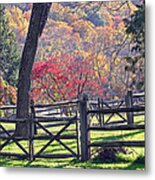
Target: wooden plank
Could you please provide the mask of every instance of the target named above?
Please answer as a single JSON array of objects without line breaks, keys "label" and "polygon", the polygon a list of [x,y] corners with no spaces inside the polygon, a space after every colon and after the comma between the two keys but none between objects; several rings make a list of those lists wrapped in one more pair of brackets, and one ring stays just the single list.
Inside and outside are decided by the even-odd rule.
[{"label": "wooden plank", "polygon": [[78,99],[74,99],[76,100],[68,100],[70,101],[66,100],[67,101],[54,102],[50,104],[37,104],[33,107],[38,108],[49,107],[54,106],[52,107],[56,106],[60,106],[72,104],[78,103]]},{"label": "wooden plank", "polygon": [[135,93],[133,94],[133,98],[138,98],[145,97],[145,92],[140,92],[142,93]]},{"label": "wooden plank", "polygon": [[59,112],[57,112],[53,113],[55,112],[51,113],[47,113],[47,111],[43,113],[38,113],[38,117],[39,115],[42,116],[48,116],[46,117],[52,116],[50,117],[60,115],[63,113]]},{"label": "wooden plank", "polygon": [[38,113],[43,113],[49,111],[54,111],[52,110],[58,111],[59,110],[60,112],[61,107],[50,107],[46,108],[39,108],[37,109],[36,107],[35,112]]},{"label": "wooden plank", "polygon": [[[77,139],[77,136],[75,135],[61,135],[58,139],[70,140]],[[47,136],[43,135],[38,135],[40,136],[36,136],[32,139],[37,140],[50,140],[51,138],[51,136],[45,135]],[[25,140],[29,140],[29,138],[27,137],[16,137],[15,136],[16,140],[20,141]],[[2,140],[6,140],[11,138],[7,136],[8,137],[4,136],[0,136],[1,141]]]},{"label": "wooden plank", "polygon": [[[102,116],[102,126],[105,122],[105,118],[103,113]],[[101,108],[104,109],[103,99],[101,99]]]},{"label": "wooden plank", "polygon": [[[99,125],[102,126],[103,124],[101,116],[101,114],[98,114],[99,118],[98,116]],[[101,108],[101,105],[100,98],[98,98],[98,108]]]},{"label": "wooden plank", "polygon": [[48,117],[44,116],[46,117],[41,116],[41,117],[36,116],[36,117],[34,121],[35,122],[42,122],[43,123],[52,122],[56,121],[54,122],[65,121],[69,121],[67,122],[71,121],[76,120],[77,117],[76,116],[72,117]]},{"label": "wooden plank", "polygon": [[8,105],[4,106],[0,106],[0,110],[5,110],[16,109],[16,105]]},{"label": "wooden plank", "polygon": [[[128,91],[126,96],[125,97],[125,101],[127,109],[128,108],[132,108],[133,106],[133,102],[132,91]],[[133,114],[134,116],[133,112],[127,112],[128,125],[129,124],[133,124],[134,122],[134,118]]]},{"label": "wooden plank", "polygon": [[[77,136],[75,135],[62,135],[58,138],[56,139],[60,139],[69,140],[77,139]],[[51,138],[51,136],[45,135],[47,136],[44,135],[40,136],[42,135],[34,137],[34,140],[50,140]]]},{"label": "wooden plank", "polygon": [[145,129],[145,125],[116,125],[118,126],[114,125],[113,126],[111,125],[105,125],[101,127],[89,127],[88,130],[91,131],[89,130],[98,131],[104,131],[102,130],[106,131],[110,131],[121,130],[132,130]]},{"label": "wooden plank", "polygon": [[[122,98],[123,99],[118,99],[108,100],[104,100],[103,103],[107,104],[111,104],[118,103],[123,101],[124,103],[124,99]],[[98,101],[96,100],[89,100],[89,102],[88,100],[89,104],[96,105],[98,104]]]},{"label": "wooden plank", "polygon": [[32,117],[29,122],[29,160],[32,161],[34,160],[34,135],[35,131],[34,127],[36,126],[33,126],[37,124],[34,124],[33,120],[34,122],[34,120]]},{"label": "wooden plank", "polygon": [[24,154],[13,153],[5,152],[0,152],[0,156],[4,156],[13,157],[26,158],[28,158],[28,156]]},{"label": "wooden plank", "polygon": [[72,105],[68,105],[64,106],[66,105],[61,106],[47,107],[43,108],[45,107],[41,108],[43,107],[39,108],[35,108],[35,112],[37,113],[41,113],[54,110],[59,110],[61,114],[61,110],[64,108],[68,108],[67,109],[71,107],[72,108],[78,107],[77,106],[77,104],[70,104]]},{"label": "wooden plank", "polygon": [[136,112],[145,111],[145,107],[134,107],[130,108],[125,108],[111,109],[101,109],[93,110],[89,110],[86,112],[90,114],[91,112],[92,114],[95,113],[102,113],[106,114],[113,113],[117,113],[132,112]]},{"label": "wooden plank", "polygon": [[19,119],[15,118],[14,119],[12,118],[7,117],[4,117],[0,118],[0,123],[15,123],[19,122],[23,123],[27,121],[29,120],[26,118],[19,118],[21,119],[17,118]]},{"label": "wooden plank", "polygon": [[[27,137],[15,137],[16,140],[20,141],[25,140],[29,140],[29,138]],[[9,136],[1,135],[0,138],[1,139],[3,140],[11,138]]]},{"label": "wooden plank", "polygon": [[117,124],[115,125],[125,123],[128,121],[124,120],[117,120],[103,124],[106,125],[112,125]]},{"label": "wooden plank", "polygon": [[79,123],[79,122],[77,119],[75,125],[76,125],[75,129],[76,133],[76,137],[77,151],[77,155],[79,159],[80,156],[80,136],[79,129],[80,131],[79,126],[80,128]]},{"label": "wooden plank", "polygon": [[134,113],[134,116],[145,116],[145,113]]},{"label": "wooden plank", "polygon": [[89,146],[94,147],[118,147],[122,146],[131,147],[144,147],[145,145],[145,141],[114,141],[112,142],[98,142],[90,143]]},{"label": "wooden plank", "polygon": [[73,158],[77,156],[73,156],[72,154],[38,154],[40,155],[37,154],[33,156],[36,158]]},{"label": "wooden plank", "polygon": [[83,94],[82,100],[80,100],[79,107],[80,115],[80,119],[81,127],[80,125],[81,135],[81,159],[82,161],[86,161],[88,160],[90,156],[90,152],[88,146],[88,142],[89,144],[90,139],[89,135],[87,131],[88,126],[87,115],[87,95]]},{"label": "wooden plank", "polygon": [[[34,100],[31,99],[30,103],[31,113],[31,117],[33,120],[33,122],[36,116],[34,105]],[[30,126],[34,126],[33,127],[34,134],[37,134],[37,128],[35,123],[34,122],[30,124],[32,125]]]},{"label": "wooden plank", "polygon": [[[69,122],[61,122],[63,123],[59,122],[57,123],[56,123],[52,124],[54,123],[50,124],[44,125],[44,127],[49,128],[61,126],[65,125]],[[38,129],[40,129],[39,127]],[[73,121],[73,123],[74,123],[74,122]]]}]

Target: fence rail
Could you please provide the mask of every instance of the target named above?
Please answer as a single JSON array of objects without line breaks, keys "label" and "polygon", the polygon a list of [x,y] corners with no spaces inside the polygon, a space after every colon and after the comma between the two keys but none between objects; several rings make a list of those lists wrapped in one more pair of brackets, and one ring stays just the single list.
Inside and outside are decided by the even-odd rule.
[{"label": "fence rail", "polygon": [[[122,146],[145,147],[145,141],[137,141],[135,140],[131,141],[91,142],[91,131],[101,131],[105,132],[110,131],[116,131],[141,130],[145,130],[145,124],[135,124],[134,117],[145,113],[145,100],[144,102],[145,95],[144,93],[132,94],[132,92],[128,92],[125,98],[120,99],[116,100],[112,100],[104,101],[103,99],[91,100],[88,99],[87,95],[83,95],[81,99],[77,99],[70,101],[55,102],[50,104],[39,104],[35,105],[33,101],[31,101],[31,114],[30,118],[20,119],[15,117],[14,113],[16,109],[15,105],[8,106],[4,106],[0,107],[0,111],[4,111],[9,112],[13,111],[14,114],[8,113],[8,117],[0,117],[0,138],[3,142],[3,144],[0,144],[0,156],[16,156],[22,158],[28,158],[29,160],[33,160],[36,158],[71,158],[69,157],[79,158],[83,161],[90,159],[91,147],[113,147]],[[7,129],[3,124],[11,124],[16,125],[16,123],[28,123],[29,127],[29,135],[26,137],[16,137],[13,129]],[[45,150],[50,146],[52,146],[53,141],[57,141],[59,145],[63,146],[68,153],[64,154],[55,154],[45,153]],[[10,144],[11,141],[16,144],[23,153],[6,152],[2,152],[3,149]],[[76,140],[76,152],[73,151],[71,147],[70,147],[61,140]],[[43,141],[49,141],[44,144],[38,152],[35,151],[35,142],[36,140],[40,142]],[[28,149],[25,148],[20,141],[28,141]],[[95,125],[90,122],[95,118],[99,123]],[[61,128],[55,132],[52,132],[51,128],[57,127]],[[114,121],[113,122],[113,118],[116,114],[119,119]],[[72,125],[76,126],[72,129],[66,129]],[[62,133],[70,131],[70,134],[64,134]],[[37,131],[42,132],[41,134],[37,134]]]},{"label": "fence rail", "polygon": [[[134,113],[141,112],[145,112],[145,106],[143,105],[134,105],[134,98],[138,98],[138,95],[133,96],[131,91],[129,92],[128,92],[124,100],[122,99],[118,101],[111,101],[110,100],[110,104],[102,102],[101,100],[101,105],[99,101],[95,104],[94,101],[92,105],[97,105],[92,110],[92,108],[89,103],[89,107],[88,105],[88,99],[86,95],[85,94],[80,102],[80,111],[81,133],[81,157],[82,161],[85,161],[90,159],[91,153],[91,147],[118,147],[123,146],[132,147],[130,146],[137,147],[144,147],[145,145],[145,141],[134,141],[136,140],[128,141],[123,141],[101,142],[91,142],[91,138],[90,137],[91,131],[111,131],[132,130],[145,130],[145,125],[143,124],[138,125],[134,123]],[[92,114],[98,115],[97,116],[99,120],[99,126],[92,126],[90,122],[89,115],[93,115]],[[109,123],[109,122],[116,113],[121,119],[121,121],[117,121],[117,123],[113,122]],[[109,119],[105,121],[104,116],[109,114],[111,115],[107,118]],[[117,103],[117,105],[111,107],[111,102],[112,102],[112,104]],[[144,99],[144,94],[140,94],[141,99],[143,97]],[[124,113],[125,113],[127,118],[124,118]],[[123,122],[123,126],[119,124]]]},{"label": "fence rail", "polygon": [[[47,105],[35,105],[31,101],[31,114],[30,118],[20,119],[11,114],[9,117],[0,117],[0,138],[3,142],[0,146],[0,156],[13,156],[21,158],[26,158],[30,160],[34,160],[36,158],[65,158],[74,157],[79,158],[79,153],[78,126],[78,121],[77,114],[74,110],[74,114],[72,116],[58,113],[59,116],[57,116],[53,113],[46,115],[41,112],[48,112],[49,110],[57,107],[59,109],[66,107],[77,104],[77,101],[64,101],[62,102],[49,104]],[[15,136],[15,129],[8,130],[3,124],[11,124],[16,125],[16,123],[28,123],[29,127],[29,132],[27,137],[21,137]],[[61,153],[62,154],[45,153],[45,151],[55,140],[67,151],[65,154]],[[6,152],[2,152],[3,148],[9,145],[10,142],[14,142],[23,153]],[[63,142],[62,140],[72,141],[76,141],[76,152],[73,151],[71,147]],[[36,139],[38,142],[44,141],[46,142],[40,149],[38,152],[34,152],[36,148],[35,143]],[[0,108],[0,110],[6,111],[10,111],[16,109],[16,106],[4,106]],[[74,134],[62,134],[73,124],[75,129],[71,129],[76,133]],[[21,142],[26,140],[28,143],[28,147],[24,147]],[[54,132],[52,127],[59,127],[59,129]],[[34,133],[39,130],[41,134]],[[37,112],[39,108],[40,112]]]}]

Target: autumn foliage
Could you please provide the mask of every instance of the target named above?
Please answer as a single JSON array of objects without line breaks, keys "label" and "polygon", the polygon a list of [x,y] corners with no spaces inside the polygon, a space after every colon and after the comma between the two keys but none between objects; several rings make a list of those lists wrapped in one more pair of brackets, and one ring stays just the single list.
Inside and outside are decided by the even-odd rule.
[{"label": "autumn foliage", "polygon": [[103,82],[106,80],[103,78],[99,81],[94,70],[93,65],[93,61],[92,57],[89,57],[85,58],[81,55],[77,53],[77,54],[73,55],[63,54],[57,57],[52,56],[47,60],[43,61],[39,61],[35,63],[32,73],[32,79],[33,83],[32,94],[31,94],[35,101],[49,101],[68,100],[78,98],[80,94],[85,93],[86,93],[92,96],[97,95],[102,95],[103,91],[102,87],[101,86],[101,81]]},{"label": "autumn foliage", "polygon": [[[45,103],[51,101],[68,100],[76,98],[82,93],[86,93],[91,97],[101,97],[105,99],[122,98],[129,89],[135,92],[143,91],[144,87],[138,84],[144,82],[144,58],[137,62],[132,70],[133,63],[129,62],[136,57],[138,53],[131,52],[132,45],[132,36],[127,33],[125,19],[131,19],[139,7],[135,4],[144,0],[139,0],[135,1],[112,1],[84,2],[78,3],[74,2],[70,3],[61,2],[57,3],[52,3],[47,22],[42,35],[39,40],[32,74],[31,97],[37,102]],[[8,18],[9,27],[15,31],[19,47],[21,50],[23,48],[25,41],[32,9],[32,4],[27,3],[25,4],[7,4],[5,10],[5,14]],[[132,58],[127,58],[129,55]]]},{"label": "autumn foliage", "polygon": [[0,78],[0,105],[11,104],[15,104],[16,102],[16,89],[12,86],[5,82],[2,78],[1,76]]}]

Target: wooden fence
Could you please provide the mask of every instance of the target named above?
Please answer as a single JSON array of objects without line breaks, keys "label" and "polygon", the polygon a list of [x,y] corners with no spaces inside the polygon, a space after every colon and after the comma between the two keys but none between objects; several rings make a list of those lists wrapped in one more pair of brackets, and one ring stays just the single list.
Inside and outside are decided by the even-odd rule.
[{"label": "wooden fence", "polygon": [[[125,98],[117,100],[105,101],[101,99],[95,100],[88,100],[87,95],[83,95],[81,99],[69,101],[57,102],[50,104],[42,104],[34,105],[34,101],[31,101],[31,115],[29,119],[18,119],[11,113],[15,113],[16,107],[14,106],[6,106],[0,107],[0,110],[6,112],[3,117],[0,118],[0,140],[4,140],[3,144],[0,144],[0,155],[7,156],[12,156],[23,157],[33,161],[36,158],[68,158],[70,157],[79,158],[83,161],[90,159],[91,151],[91,147],[104,147],[127,146],[137,146],[143,147],[146,143],[143,141],[123,141],[101,142],[91,142],[90,135],[92,131],[112,131],[129,130],[146,129],[144,124],[139,125],[134,123],[134,116],[144,114],[145,108],[144,94],[132,94],[132,92],[128,92]],[[28,137],[16,137],[14,134],[15,129],[7,129],[3,124],[14,124],[14,128],[17,122],[29,124],[29,132],[30,132]],[[45,153],[46,149],[50,146],[52,146],[53,141],[56,141],[68,151],[67,154],[58,153],[60,154]],[[15,143],[19,148],[23,153],[3,152],[1,151],[10,144],[11,141]],[[70,147],[62,141],[63,139],[76,141],[76,152],[73,151],[71,147]],[[35,145],[34,140],[35,141],[41,142],[45,140],[49,141],[41,147],[37,152],[35,149]],[[61,127],[56,132],[52,132],[50,128],[54,127]],[[119,120],[113,122],[112,117],[115,115],[119,116]],[[95,118],[99,121],[97,125],[90,122]],[[28,142],[28,147],[26,148],[23,146],[22,141]],[[62,134],[67,131],[71,132],[67,135]],[[68,127],[72,127],[72,129],[67,129]],[[75,124],[73,129],[72,124]]]},{"label": "wooden fence", "polygon": [[[0,118],[0,140],[4,140],[3,144],[0,144],[0,156],[14,156],[19,157],[26,158],[30,160],[34,160],[36,158],[67,158],[71,157],[78,158],[80,157],[79,147],[78,120],[77,113],[78,101],[64,101],[59,103],[55,103],[43,105],[42,104],[34,105],[32,100],[31,102],[31,117],[28,119],[18,119],[13,116]],[[15,127],[16,123],[28,123],[29,127],[29,137],[17,137],[14,135],[15,129],[8,130],[3,124],[11,124]],[[68,153],[59,153],[55,154],[51,153],[46,153],[45,150],[50,146],[52,146],[53,141],[57,141]],[[23,153],[5,152],[1,151],[7,146],[9,146],[11,141],[17,145],[19,149]],[[70,147],[61,140],[66,140],[71,141],[75,140],[76,144],[76,152],[73,151],[71,147]],[[12,112],[10,111],[14,112],[15,106],[2,106],[0,110]],[[41,143],[44,141],[48,141],[37,151],[35,151],[36,147],[34,141],[37,141],[37,143]],[[28,148],[23,146],[22,141],[28,142]],[[52,127],[59,128],[54,132],[52,132]],[[66,131],[71,131],[70,134],[62,134]],[[67,129],[73,125],[72,129]],[[74,131],[75,132],[72,136],[71,134]],[[39,131],[39,133],[36,132]]]},{"label": "wooden fence", "polygon": [[[134,113],[144,112],[145,108],[144,104],[138,105],[139,104],[134,105],[133,100],[138,96],[134,97],[134,96],[130,90],[126,95],[125,100],[113,101],[112,103],[118,105],[112,106],[114,107],[110,106],[107,102],[102,101],[102,105],[103,103],[105,104],[107,108],[103,108],[99,104],[97,108],[92,109],[88,108],[90,107],[87,96],[85,94],[82,98],[79,105],[80,111],[81,134],[81,160],[84,161],[89,160],[91,155],[91,147],[115,147],[126,146],[131,147],[129,146],[138,147],[144,147],[145,145],[145,141],[122,141],[102,142],[91,142],[91,140],[90,135],[91,131],[116,131],[125,130],[123,131],[130,130],[137,130],[142,129],[142,130],[146,129],[144,124],[140,124],[140,125],[134,123]],[[96,126],[91,125],[89,117],[89,115],[97,115],[97,116],[99,120],[99,124],[100,125]],[[116,113],[120,118],[124,120],[122,125],[122,121],[120,121],[109,123],[109,121],[112,117]],[[104,116],[108,114],[111,114],[109,119],[105,122],[104,120]],[[127,118],[125,119],[123,115],[126,113]],[[123,102],[125,102],[125,105],[123,105]],[[101,115],[103,115],[102,119]]]},{"label": "wooden fence", "polygon": [[[130,108],[131,106],[138,107],[144,107],[145,105],[145,98],[144,93],[140,93],[132,94],[132,92],[130,91],[128,91],[125,97],[126,98],[111,100],[104,100],[99,98],[96,100],[89,100],[87,103],[87,107],[89,110],[104,109],[107,111],[108,110],[124,108]],[[126,113],[127,116],[125,117],[122,113],[116,112],[117,110],[115,112],[111,113],[94,113],[90,114],[91,118],[96,117],[96,118],[98,121],[98,125],[101,126],[107,124],[130,123],[128,122],[133,121],[133,117],[136,116],[140,116],[146,114],[142,111],[140,111],[130,112]],[[119,120],[114,122],[115,121],[112,121],[114,115],[117,115],[119,118]],[[105,116],[108,114],[109,114],[111,115],[109,116]]]}]

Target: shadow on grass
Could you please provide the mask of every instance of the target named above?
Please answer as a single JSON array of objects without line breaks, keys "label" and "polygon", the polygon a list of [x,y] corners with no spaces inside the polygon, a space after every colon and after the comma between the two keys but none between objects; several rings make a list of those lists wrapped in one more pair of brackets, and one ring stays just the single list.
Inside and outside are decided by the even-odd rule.
[{"label": "shadow on grass", "polygon": [[142,155],[138,156],[135,160],[136,161],[133,161],[131,165],[130,164],[129,168],[134,169],[134,167],[137,163],[139,166],[143,166],[145,169],[145,156],[140,156]]},{"label": "shadow on grass", "polygon": [[[23,166],[26,167],[33,167],[31,168],[35,167],[38,168],[36,167],[40,168],[38,167],[43,168],[65,168],[65,166],[69,165],[70,161],[71,160],[65,159],[58,159],[54,158],[52,159],[37,159],[34,161],[28,162]],[[43,165],[45,164],[52,164],[50,165]]]},{"label": "shadow on grass", "polygon": [[145,157],[140,155],[140,156],[137,157],[136,160],[131,163],[128,167],[124,168],[126,170],[136,170],[134,169],[139,170],[144,170],[145,168]]},{"label": "shadow on grass", "polygon": [[[79,160],[75,159],[70,162],[70,164],[74,167],[80,167],[84,168],[101,169],[112,169],[129,170],[144,170],[145,166],[145,158],[144,156],[140,156],[138,157],[137,157],[135,161],[128,160],[120,157],[118,157],[115,161],[111,162],[107,162],[100,159],[93,159],[86,162],[82,162]],[[122,167],[118,167],[118,165],[121,165],[122,163]],[[107,167],[103,165],[108,165]],[[103,167],[103,168],[101,167],[102,165]]]},{"label": "shadow on grass", "polygon": [[131,136],[132,137],[134,135],[139,134],[144,132],[144,130],[139,130],[139,131],[128,133],[127,134],[115,135],[116,136],[113,135],[105,137],[101,137],[93,138],[91,139],[97,141],[98,140],[102,141],[109,140],[118,140],[122,138],[126,138]]},{"label": "shadow on grass", "polygon": [[9,165],[10,165],[10,160],[11,159],[7,158],[2,157],[4,158],[0,157],[0,167],[5,167]]},{"label": "shadow on grass", "polygon": [[[16,158],[1,158],[0,161],[0,166],[3,167],[16,167],[35,168],[74,168],[78,168],[101,169],[113,169],[132,170],[143,170],[145,167],[145,157],[143,156],[138,156],[134,161],[123,159],[125,158],[119,157],[114,161],[112,162],[106,162],[102,160],[97,159],[93,159],[85,162],[80,161],[82,160],[74,159],[37,159],[34,161],[29,162],[26,160],[20,160]],[[121,164],[122,164],[122,168],[117,166]],[[104,165],[108,165],[107,167]]]},{"label": "shadow on grass", "polygon": [[0,167],[16,167],[16,164],[18,167],[20,167],[18,166],[23,167],[21,166],[23,162],[24,164],[24,160],[25,162],[26,160],[22,158],[9,157],[5,157],[1,156],[3,157],[0,156]]},{"label": "shadow on grass", "polygon": [[[70,167],[71,168],[83,168],[102,169],[106,167],[106,169],[121,169],[132,170],[141,169],[141,170],[145,168],[145,157],[143,156],[139,156],[134,160],[132,160],[121,157],[117,157],[115,161],[106,162],[100,159],[93,159],[86,162],[81,162],[80,160],[76,159],[37,159],[34,161],[30,162],[26,160],[16,159],[18,158],[13,158],[7,157],[9,158],[0,157],[0,166],[3,167],[29,167],[36,168],[66,168]],[[132,136],[138,134],[142,133],[145,131],[143,130],[138,130],[140,131],[126,133],[126,134],[116,136],[110,135],[112,136],[102,137],[92,138],[92,141],[96,141],[98,140],[103,141],[110,140],[114,140]],[[49,153],[56,151],[60,151],[60,148],[58,148],[58,144],[56,142],[55,144],[51,144],[51,147],[44,152]],[[69,145],[73,150],[76,146],[75,143],[72,141],[68,142],[66,142],[66,145]],[[37,140],[35,145],[39,147],[44,145],[45,141],[42,145],[38,144],[37,145]],[[122,164],[122,167],[119,167],[120,164]],[[52,147],[54,149],[49,149]]]}]

